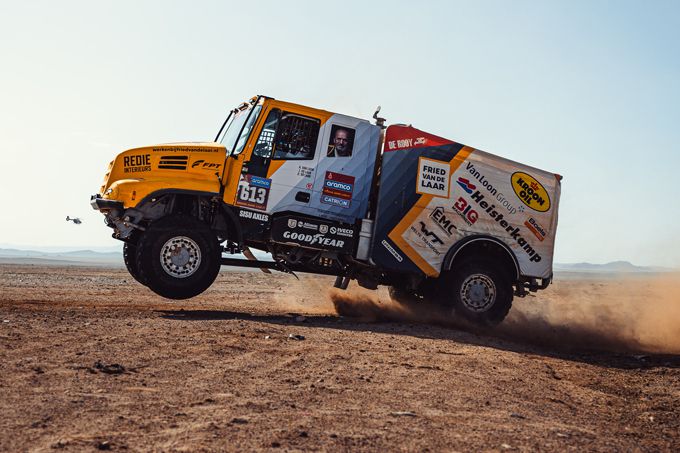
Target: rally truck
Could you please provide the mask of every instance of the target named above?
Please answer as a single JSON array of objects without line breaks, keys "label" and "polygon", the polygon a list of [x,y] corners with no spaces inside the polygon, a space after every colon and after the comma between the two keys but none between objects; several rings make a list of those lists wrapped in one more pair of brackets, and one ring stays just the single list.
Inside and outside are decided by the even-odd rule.
[{"label": "rally truck", "polygon": [[214,141],[161,144],[122,151],[109,165],[99,193],[91,197],[91,206],[104,214],[106,224],[113,229],[113,237],[122,241],[124,261],[132,277],[162,297],[180,300],[198,295],[212,285],[222,265],[336,276],[335,287],[346,289],[351,280],[370,290],[386,284],[393,299],[403,304],[438,303],[450,308],[452,313],[476,323],[494,325],[505,319],[513,299],[547,287],[551,281],[561,176],[484,152],[403,124],[387,125],[374,113],[375,122],[257,95],[230,111]]}]

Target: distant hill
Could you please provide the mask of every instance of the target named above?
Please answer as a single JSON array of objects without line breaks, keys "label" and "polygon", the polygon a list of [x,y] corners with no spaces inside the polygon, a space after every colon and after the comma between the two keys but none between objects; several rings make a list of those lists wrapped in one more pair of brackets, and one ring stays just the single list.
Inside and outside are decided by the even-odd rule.
[{"label": "distant hill", "polygon": [[562,272],[594,272],[617,273],[653,273],[674,271],[674,269],[667,268],[656,266],[637,266],[627,261],[615,261],[604,264],[595,264],[583,262],[581,263],[554,263],[553,267],[555,271]]},{"label": "distant hill", "polygon": [[97,252],[90,250],[83,250],[60,252],[47,252],[35,250],[24,250],[8,248],[0,248],[0,263],[6,263],[29,264],[81,264],[114,265],[118,266],[123,264],[122,252]]},{"label": "distant hill", "polygon": [[[36,250],[26,250],[11,248],[0,248],[0,264],[22,264],[45,265],[82,265],[111,266],[115,267],[124,266],[121,243],[121,251],[102,251],[82,250],[51,252]],[[266,261],[271,261],[271,256],[264,252],[253,250],[254,255],[259,259]],[[236,258],[245,259],[242,255],[235,255]]]}]

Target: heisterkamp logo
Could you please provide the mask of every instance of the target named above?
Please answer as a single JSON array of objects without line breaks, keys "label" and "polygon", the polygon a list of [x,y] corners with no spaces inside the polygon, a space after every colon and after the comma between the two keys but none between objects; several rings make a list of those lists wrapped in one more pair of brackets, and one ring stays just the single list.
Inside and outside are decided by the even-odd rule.
[{"label": "heisterkamp logo", "polygon": [[521,172],[514,172],[511,177],[511,184],[515,193],[524,204],[534,210],[540,212],[547,212],[550,208],[550,199],[546,190],[537,180],[527,173]]}]

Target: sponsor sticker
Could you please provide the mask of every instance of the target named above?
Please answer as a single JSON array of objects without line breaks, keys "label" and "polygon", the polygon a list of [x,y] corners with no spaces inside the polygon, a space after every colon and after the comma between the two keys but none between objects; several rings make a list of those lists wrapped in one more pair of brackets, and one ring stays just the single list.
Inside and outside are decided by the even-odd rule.
[{"label": "sponsor sticker", "polygon": [[527,228],[541,241],[545,239],[547,232],[533,217],[529,217],[524,223]]},{"label": "sponsor sticker", "polygon": [[427,194],[439,197],[449,198],[450,166],[448,162],[440,161],[423,157],[419,157],[419,168],[417,182],[416,192],[420,194]]},{"label": "sponsor sticker", "polygon": [[476,222],[478,218],[478,212],[472,209],[472,207],[465,198],[459,197],[453,207],[455,211],[465,222],[468,226],[472,226]]},{"label": "sponsor sticker", "polygon": [[287,216],[282,218],[274,219],[272,225],[271,236],[274,241],[283,242],[292,242],[312,248],[321,249],[332,249],[349,253],[353,249],[354,243],[354,228],[341,226],[328,222],[316,221],[308,218]]},{"label": "sponsor sticker", "polygon": [[162,146],[158,147],[151,148],[153,152],[195,152],[212,153],[216,153],[220,151],[220,148],[198,147],[174,146]]},{"label": "sponsor sticker", "polygon": [[344,208],[349,208],[351,203],[355,179],[353,176],[327,171],[325,175],[321,197],[321,202]]},{"label": "sponsor sticker", "polygon": [[487,215],[499,225],[501,229],[505,230],[509,234],[511,239],[515,241],[520,248],[530,257],[530,262],[540,262],[543,258],[522,235],[519,227],[515,227],[512,221],[505,218],[503,213],[498,211],[495,204],[491,201],[487,201],[485,196],[478,190],[471,197],[472,199],[481,209]]},{"label": "sponsor sticker", "polygon": [[545,212],[549,210],[551,205],[549,196],[546,189],[532,176],[523,172],[514,172],[511,177],[512,188],[517,196],[525,205],[538,212]]},{"label": "sponsor sticker", "polygon": [[428,141],[426,137],[419,137],[409,138],[407,137],[395,140],[391,140],[387,141],[387,146],[388,150],[409,149],[407,148],[420,147],[427,146]]},{"label": "sponsor sticker", "polygon": [[271,183],[271,179],[263,178],[258,176],[248,175],[244,175],[239,182],[235,205],[255,209],[266,210]]},{"label": "sponsor sticker", "polygon": [[150,159],[150,154],[144,154],[140,155],[131,155],[123,157],[123,161],[124,173],[132,173],[149,171],[151,170]]},{"label": "sponsor sticker", "polygon": [[332,205],[337,206],[343,208],[349,208],[350,206],[351,201],[350,200],[338,198],[322,194],[321,197],[321,202],[323,203]]},{"label": "sponsor sticker", "polygon": [[462,177],[459,177],[457,182],[460,187],[464,189],[463,190],[469,194],[472,194],[476,188],[475,184],[471,184],[469,180]]},{"label": "sponsor sticker", "polygon": [[403,258],[386,240],[382,240],[381,244],[382,244],[389,253],[399,262],[403,262]]},{"label": "sponsor sticker", "polygon": [[239,209],[239,217],[241,218],[259,221],[263,222],[267,222],[269,219],[269,215],[264,213],[251,211],[243,209]]},{"label": "sponsor sticker", "polygon": [[418,221],[417,223],[410,226],[411,233],[423,243],[434,255],[439,256],[442,252],[440,251],[438,246],[443,245],[444,242],[437,232],[432,229],[423,221]]},{"label": "sponsor sticker", "polygon": [[444,208],[440,206],[435,208],[431,213],[429,217],[433,220],[434,224],[439,227],[446,236],[450,236],[453,234],[453,230],[456,228],[452,221],[447,216]]},{"label": "sponsor sticker", "polygon": [[222,164],[221,163],[207,162],[202,159],[201,159],[194,161],[191,167],[192,168],[197,168],[203,170],[219,170]]},{"label": "sponsor sticker", "polygon": [[331,234],[336,234],[340,236],[351,237],[355,236],[354,235],[354,230],[350,228],[331,226],[329,230]]},{"label": "sponsor sticker", "polygon": [[267,189],[271,188],[271,179],[264,178],[259,176],[249,175],[250,179],[250,185],[256,187],[267,188]]},{"label": "sponsor sticker", "polygon": [[[505,195],[496,188],[493,185],[483,173],[478,169],[477,169],[473,163],[469,162],[466,165],[466,169],[475,180],[481,184],[488,193],[490,195],[495,198],[497,202],[507,210],[509,214],[515,214],[518,210],[523,213],[524,209],[521,205],[518,209],[507,199]],[[476,187],[475,185],[471,185],[467,179],[459,178],[458,184],[459,183],[467,193],[472,194]],[[468,182],[467,184],[461,184],[461,179]]]},{"label": "sponsor sticker", "polygon": [[345,241],[338,239],[326,237],[320,233],[315,234],[291,231],[286,230],[282,235],[284,239],[288,239],[296,242],[300,242],[310,246],[322,247],[343,248]]}]

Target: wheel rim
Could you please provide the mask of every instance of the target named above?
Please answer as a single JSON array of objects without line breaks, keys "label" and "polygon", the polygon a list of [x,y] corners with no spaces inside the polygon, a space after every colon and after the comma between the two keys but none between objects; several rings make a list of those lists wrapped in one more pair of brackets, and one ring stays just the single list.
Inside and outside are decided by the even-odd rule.
[{"label": "wheel rim", "polygon": [[196,272],[200,265],[201,261],[201,252],[197,243],[190,238],[185,236],[180,236],[172,238],[165,243],[161,249],[160,258],[161,265],[165,272],[169,275],[176,278],[186,278]]},{"label": "wheel rim", "polygon": [[487,276],[483,274],[472,274],[463,281],[460,292],[460,299],[464,306],[474,312],[482,312],[486,311],[494,304],[496,297],[496,288],[494,282]]}]

